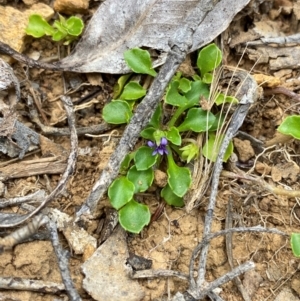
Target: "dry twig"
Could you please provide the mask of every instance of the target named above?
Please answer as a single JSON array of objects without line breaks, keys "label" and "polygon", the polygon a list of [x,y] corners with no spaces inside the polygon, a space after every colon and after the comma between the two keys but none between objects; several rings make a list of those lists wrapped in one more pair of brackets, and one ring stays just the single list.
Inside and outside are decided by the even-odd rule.
[{"label": "dry twig", "polygon": [[55,294],[65,290],[65,288],[63,284],[46,281],[31,279],[26,279],[18,277],[0,277],[0,289],[14,290],[18,290],[35,291],[41,293],[51,293]]},{"label": "dry twig", "polygon": [[67,251],[64,251],[60,245],[58,236],[57,229],[55,222],[50,219],[49,220],[47,224],[47,227],[50,233],[52,244],[56,254],[58,263],[63,281],[68,295],[71,301],[80,301],[82,300],[75,288],[72,280],[71,277],[68,266]]},{"label": "dry twig", "polygon": [[[257,97],[257,85],[255,81],[250,74],[245,71],[239,71],[237,74],[239,75],[243,83],[240,93],[241,97],[239,105],[232,116],[231,121],[227,130],[224,137],[214,168],[212,176],[211,191],[209,202],[207,208],[207,212],[205,217],[205,221],[203,237],[205,237],[210,234],[213,217],[218,189],[219,178],[221,174],[224,155],[229,143],[238,131],[244,120],[246,116],[251,103],[255,102]],[[206,264],[208,249],[208,245],[203,247],[200,258],[200,262],[199,264],[197,285],[191,287],[194,291],[196,287],[201,288],[205,282]],[[196,291],[195,292],[196,296],[197,295]]]}]

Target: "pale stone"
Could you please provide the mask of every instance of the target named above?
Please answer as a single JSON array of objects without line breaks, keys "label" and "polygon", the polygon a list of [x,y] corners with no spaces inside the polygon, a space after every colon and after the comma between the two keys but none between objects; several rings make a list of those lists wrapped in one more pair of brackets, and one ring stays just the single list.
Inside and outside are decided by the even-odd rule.
[{"label": "pale stone", "polygon": [[89,6],[89,0],[55,0],[53,7],[55,10],[55,11],[69,15],[70,15],[78,13],[86,13]]},{"label": "pale stone", "polygon": [[[34,5],[29,9],[22,12],[12,7],[8,6],[0,6],[0,40],[19,52],[23,51],[25,47],[24,38],[27,36],[25,30],[28,24],[28,19],[31,14],[35,13],[39,14],[47,20],[49,20],[54,14],[53,9],[45,4],[39,3]],[[6,57],[2,57],[7,61],[12,61]]]},{"label": "pale stone", "polygon": [[287,288],[282,289],[280,293],[278,294],[274,300],[275,301],[300,301],[300,299],[298,297],[294,296],[290,288],[286,287]]},{"label": "pale stone", "polygon": [[83,287],[92,297],[94,299],[98,301],[107,300],[130,301],[138,301],[143,300],[146,295],[136,280],[132,280],[128,275],[131,269],[126,265],[126,261],[129,256],[126,240],[126,233],[119,225],[113,233],[82,266],[82,271],[86,277],[83,281]]},{"label": "pale stone", "polygon": [[39,0],[22,0],[25,5],[30,6],[37,3]]}]

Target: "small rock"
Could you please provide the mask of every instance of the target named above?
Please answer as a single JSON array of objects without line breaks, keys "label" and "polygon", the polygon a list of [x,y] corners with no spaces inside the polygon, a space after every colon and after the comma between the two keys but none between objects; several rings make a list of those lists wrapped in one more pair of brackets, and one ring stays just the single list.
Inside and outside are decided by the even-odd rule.
[{"label": "small rock", "polygon": [[84,289],[97,301],[107,300],[130,301],[138,301],[143,300],[145,294],[137,281],[130,279],[128,275],[131,270],[126,264],[127,259],[129,256],[126,240],[126,233],[119,225],[113,233],[95,252],[82,266],[82,272],[84,273],[85,277],[83,284]]},{"label": "small rock", "polygon": [[294,296],[290,288],[287,287],[282,290],[281,291],[274,300],[275,301],[300,301],[300,299],[298,297]]},{"label": "small rock", "polygon": [[160,170],[156,169],[154,173],[154,182],[158,187],[162,188],[166,186],[167,184],[168,177],[167,174]]},{"label": "small rock", "polygon": [[[22,12],[21,11],[9,6],[0,6],[0,40],[19,52],[23,51],[25,46],[24,39],[27,36],[25,30],[28,24],[28,19],[31,14],[35,13],[39,14],[47,20],[49,20],[54,14],[53,9],[45,4],[41,3],[37,3],[30,8]],[[6,56],[3,56],[6,61],[11,62],[11,59]]]},{"label": "small rock", "polygon": [[257,161],[255,166],[255,170],[260,174],[264,174],[266,175],[270,174],[271,170],[271,167],[266,164],[259,161]]},{"label": "small rock", "polygon": [[86,13],[89,6],[89,0],[56,0],[53,5],[55,11],[69,15],[75,14],[78,13]]},{"label": "small rock", "polygon": [[274,182],[278,182],[281,181],[282,177],[282,174],[280,170],[277,166],[273,166],[271,172],[272,179]]},{"label": "small rock", "polygon": [[137,271],[140,270],[150,269],[152,265],[152,260],[147,259],[141,256],[135,255],[137,254],[130,253],[130,255],[128,259],[127,258],[127,263],[131,265],[133,269]]},{"label": "small rock", "polygon": [[247,162],[250,159],[255,156],[255,153],[253,149],[249,140],[243,140],[236,138],[234,138],[233,141],[234,141],[234,145],[238,153],[239,160],[243,162]]},{"label": "small rock", "polygon": [[252,298],[255,293],[259,287],[260,284],[262,283],[263,279],[259,273],[254,270],[249,270],[251,271],[248,271],[244,274],[243,285],[246,291],[251,298]]},{"label": "small rock", "polygon": [[299,298],[300,296],[300,283],[299,274],[294,275],[297,276],[293,278],[291,283],[291,287],[297,294]]},{"label": "small rock", "polygon": [[33,6],[31,5],[35,4],[40,0],[22,0],[24,4],[28,6]]}]

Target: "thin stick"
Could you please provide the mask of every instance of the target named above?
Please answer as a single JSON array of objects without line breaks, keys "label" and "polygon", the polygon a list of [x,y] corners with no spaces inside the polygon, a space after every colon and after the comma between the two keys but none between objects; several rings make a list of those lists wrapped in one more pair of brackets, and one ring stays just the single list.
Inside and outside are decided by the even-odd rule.
[{"label": "thin stick", "polygon": [[0,277],[0,289],[15,290],[38,291],[36,292],[43,293],[50,293],[55,294],[60,293],[65,290],[64,284],[47,281],[44,281],[32,279],[26,279],[18,277]]},{"label": "thin stick", "polygon": [[[29,113],[32,121],[38,125],[44,134],[48,134],[56,136],[70,136],[70,128],[58,128],[50,126],[44,125],[40,120],[38,116],[38,112],[37,111],[33,105],[32,101],[28,98],[27,103],[29,107]],[[99,134],[107,131],[111,129],[115,128],[115,125],[108,124],[105,122],[102,123],[97,125],[95,125],[88,127],[80,127],[76,129],[77,133],[77,135],[94,134]]]},{"label": "thin stick", "polygon": [[230,233],[245,233],[249,232],[260,233],[269,233],[281,235],[286,237],[289,236],[285,233],[276,229],[271,228],[271,229],[266,228],[259,226],[256,227],[241,227],[228,229],[213,233],[208,235],[202,239],[202,240],[196,247],[193,251],[191,258],[189,270],[190,276],[190,286],[189,291],[193,291],[198,289],[197,288],[196,283],[194,279],[194,268],[196,259],[198,256],[200,252],[205,246],[209,245],[210,240],[219,236],[226,235]]},{"label": "thin stick", "polygon": [[[235,268],[234,267],[233,261],[232,246],[232,232],[226,235],[226,250],[229,264],[231,269]],[[232,200],[233,199],[229,198],[227,209],[225,225],[225,229],[229,229],[232,228],[233,224],[232,217]],[[235,277],[237,278],[234,278],[234,282],[240,292],[242,296],[245,301],[251,301],[251,299],[246,290],[245,290],[239,277]]]},{"label": "thin stick", "polygon": [[189,275],[181,273],[181,272],[170,270],[165,270],[159,269],[161,270],[145,270],[137,271],[132,275],[132,279],[156,278],[159,277],[176,277],[180,279],[188,281],[189,279]]},{"label": "thin stick", "polygon": [[46,195],[45,190],[39,190],[31,194],[25,196],[17,197],[9,199],[0,199],[0,208],[4,208],[9,206],[13,206],[26,202],[41,202],[43,198],[44,199]]},{"label": "thin stick", "polygon": [[207,288],[202,290],[196,294],[192,294],[197,300],[203,298],[213,291],[213,290],[222,285],[232,280],[233,279],[249,270],[254,268],[255,266],[253,262],[247,262],[243,264],[242,264],[228,273],[220,277],[214,281],[210,283],[208,287]]},{"label": "thin stick", "polygon": [[25,226],[18,229],[12,233],[5,237],[0,239],[0,253],[4,250],[10,249],[14,246],[36,233],[37,230],[43,225],[47,223],[48,219],[45,215],[41,214],[38,214],[33,218],[31,222],[26,225]]},{"label": "thin stick", "polygon": [[[207,236],[211,231],[211,227],[213,219],[213,214],[215,206],[218,189],[219,178],[221,174],[224,155],[229,143],[238,131],[244,120],[246,116],[251,103],[255,102],[257,97],[257,85],[255,81],[252,76],[245,71],[240,71],[239,74],[240,76],[244,77],[244,83],[242,88],[240,92],[244,94],[239,104],[232,117],[228,128],[225,134],[214,168],[212,176],[211,192],[207,209],[205,220],[204,230],[203,237]],[[202,288],[202,285],[205,281],[206,264],[208,249],[208,244],[202,250],[198,272],[197,286]]]},{"label": "thin stick", "polygon": [[70,272],[68,266],[67,253],[68,252],[63,250],[59,242],[58,234],[57,232],[57,228],[55,222],[50,219],[49,220],[48,224],[47,222],[47,227],[50,233],[51,241],[56,254],[58,263],[60,270],[63,282],[65,286],[66,291],[71,301],[80,301],[82,300],[75,288],[71,278]]}]

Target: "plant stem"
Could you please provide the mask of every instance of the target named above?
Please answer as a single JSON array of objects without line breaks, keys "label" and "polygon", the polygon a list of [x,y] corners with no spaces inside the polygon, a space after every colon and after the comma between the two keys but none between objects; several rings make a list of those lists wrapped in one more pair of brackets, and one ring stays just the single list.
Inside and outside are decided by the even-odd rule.
[{"label": "plant stem", "polygon": [[184,111],[184,107],[178,107],[171,119],[168,123],[169,124],[167,124],[170,129],[173,125],[174,127],[174,125],[179,117]]}]

